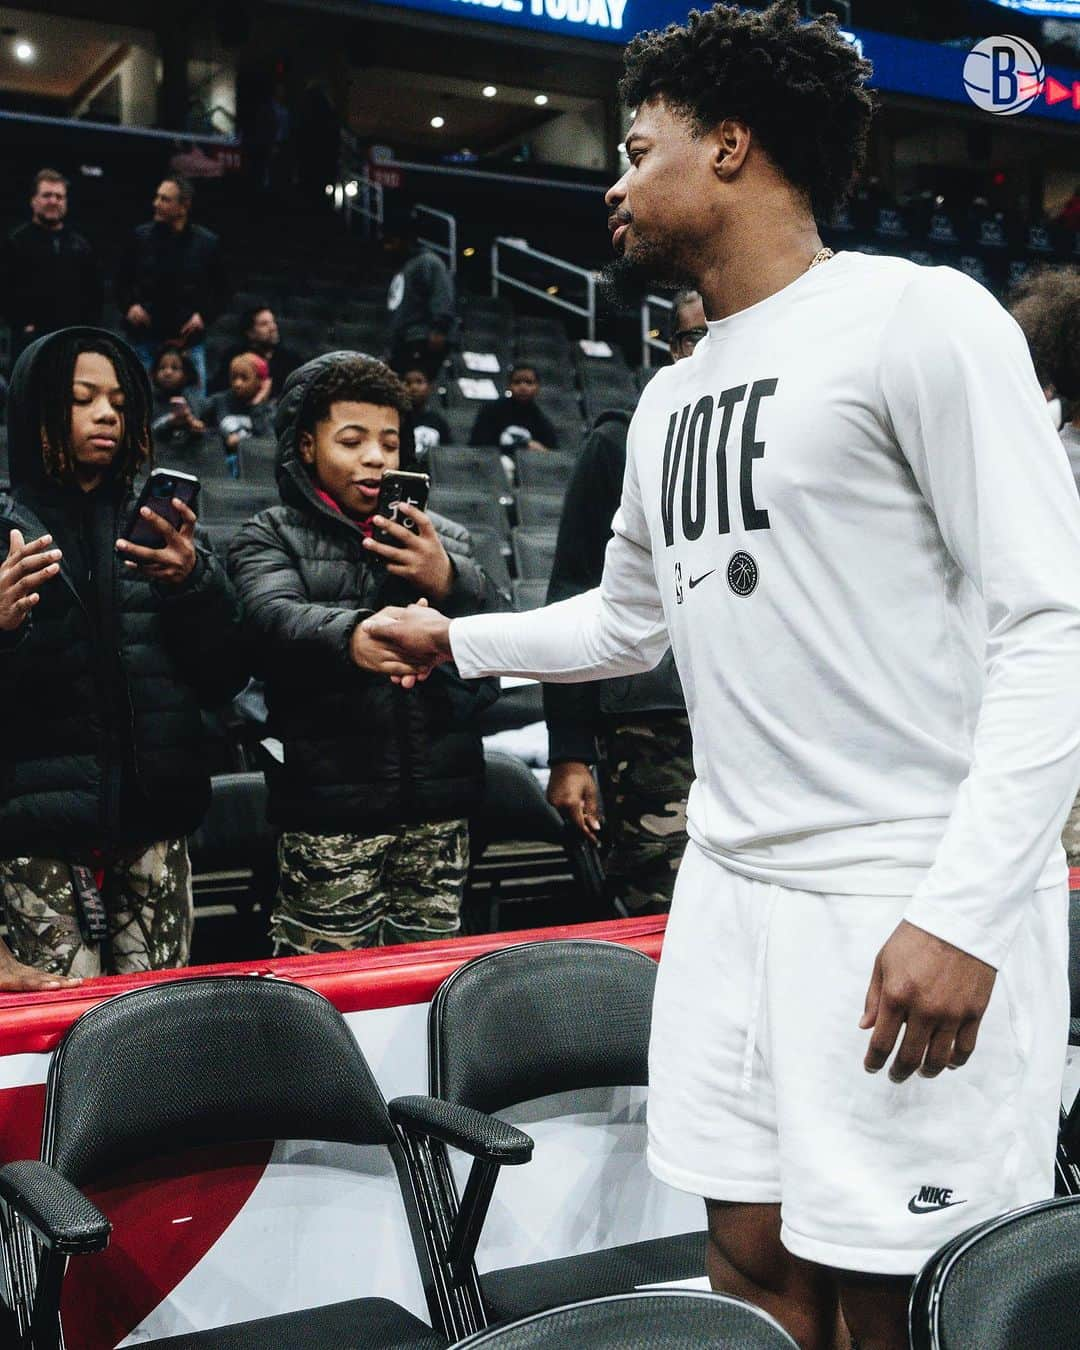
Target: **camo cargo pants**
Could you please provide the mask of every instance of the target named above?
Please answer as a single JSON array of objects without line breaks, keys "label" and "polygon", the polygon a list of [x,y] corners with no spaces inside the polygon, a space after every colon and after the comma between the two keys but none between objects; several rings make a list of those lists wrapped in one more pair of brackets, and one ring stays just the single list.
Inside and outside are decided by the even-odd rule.
[{"label": "camo cargo pants", "polygon": [[366,837],[349,834],[321,835],[284,831],[278,849],[280,881],[271,926],[275,955],[311,954],[440,939],[455,935],[460,929],[460,911],[469,861],[469,837],[466,819],[400,826],[392,832]]},{"label": "camo cargo pants", "polygon": [[98,975],[182,967],[188,963],[193,923],[191,871],[185,838],[111,852],[104,859],[104,883],[101,890],[110,935],[104,943],[88,943],[82,934],[70,863],[60,860],[26,856],[0,861],[0,884],[8,932],[7,941],[18,960],[51,973],[91,977]]},{"label": "camo cargo pants", "polygon": [[606,830],[611,847],[605,865],[609,897],[622,903],[630,915],[665,911],[670,907],[677,871],[687,844],[686,803],[693,772],[691,735],[687,717],[674,714],[633,723],[610,724],[603,739],[606,752],[602,782]]},{"label": "camo cargo pants", "polygon": [[1073,868],[1080,868],[1080,796],[1078,796],[1072,806],[1063,831],[1062,842],[1066,852],[1068,867]]}]

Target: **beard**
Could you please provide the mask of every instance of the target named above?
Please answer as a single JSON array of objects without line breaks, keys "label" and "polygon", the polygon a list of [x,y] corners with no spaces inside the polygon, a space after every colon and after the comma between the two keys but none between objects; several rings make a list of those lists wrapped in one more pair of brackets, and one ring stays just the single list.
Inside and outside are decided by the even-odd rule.
[{"label": "beard", "polygon": [[641,240],[604,266],[601,272],[599,282],[601,292],[610,303],[619,306],[637,306],[649,290],[674,291],[696,287],[696,279],[681,260],[673,240],[662,237]]}]

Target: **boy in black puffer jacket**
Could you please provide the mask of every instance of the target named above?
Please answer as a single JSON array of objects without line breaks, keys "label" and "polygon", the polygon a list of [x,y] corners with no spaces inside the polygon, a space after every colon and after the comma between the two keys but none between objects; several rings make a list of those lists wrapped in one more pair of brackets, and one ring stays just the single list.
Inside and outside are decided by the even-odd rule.
[{"label": "boy in black puffer jacket", "polygon": [[[288,377],[277,413],[281,505],[262,512],[242,529],[229,550],[229,570],[240,594],[266,686],[271,732],[282,743],[282,757],[267,768],[270,820],[283,829],[279,847],[281,880],[272,926],[277,954],[313,953],[450,936],[457,932],[468,857],[468,815],[482,800],[483,748],[472,720],[497,694],[491,681],[463,682],[451,665],[412,690],[390,682],[385,674],[405,674],[358,625],[386,603],[407,604],[424,596],[456,616],[510,607],[473,559],[467,531],[437,515],[414,512],[418,536],[375,516],[382,474],[402,465],[401,420],[412,406],[402,383],[381,361],[339,352],[310,362]],[[375,528],[388,529],[393,545],[377,542]]]},{"label": "boy in black puffer jacket", "polygon": [[200,707],[224,703],[246,683],[247,663],[236,596],[212,554],[194,541],[195,517],[184,508],[179,530],[157,516],[147,517],[164,540],[161,549],[140,549],[121,538],[133,505],[132,481],[149,459],[151,394],[142,366],[128,345],[100,330],[81,327],[41,338],[24,352],[13,373],[8,414],[12,490],[0,502],[0,700],[4,747],[0,767],[0,880],[12,953],[0,942],[0,990],[38,989],[70,982],[64,977],[180,966],[187,960],[193,918],[186,839],[209,805],[209,777],[202,756]]}]

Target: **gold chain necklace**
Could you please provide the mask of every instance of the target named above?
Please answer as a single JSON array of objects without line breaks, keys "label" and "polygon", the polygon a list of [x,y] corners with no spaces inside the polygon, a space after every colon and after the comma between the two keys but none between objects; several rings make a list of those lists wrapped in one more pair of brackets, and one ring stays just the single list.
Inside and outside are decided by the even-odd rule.
[{"label": "gold chain necklace", "polygon": [[835,256],[834,251],[828,247],[822,247],[814,256],[809,263],[807,271],[818,265],[827,261]]}]

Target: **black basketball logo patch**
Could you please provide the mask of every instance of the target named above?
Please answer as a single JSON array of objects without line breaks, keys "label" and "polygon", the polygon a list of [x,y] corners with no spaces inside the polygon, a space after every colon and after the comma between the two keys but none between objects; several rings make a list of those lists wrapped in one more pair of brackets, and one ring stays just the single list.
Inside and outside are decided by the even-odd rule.
[{"label": "black basketball logo patch", "polygon": [[755,590],[758,580],[758,567],[753,557],[744,551],[736,551],[729,561],[726,574],[729,587],[738,596],[748,596]]}]

